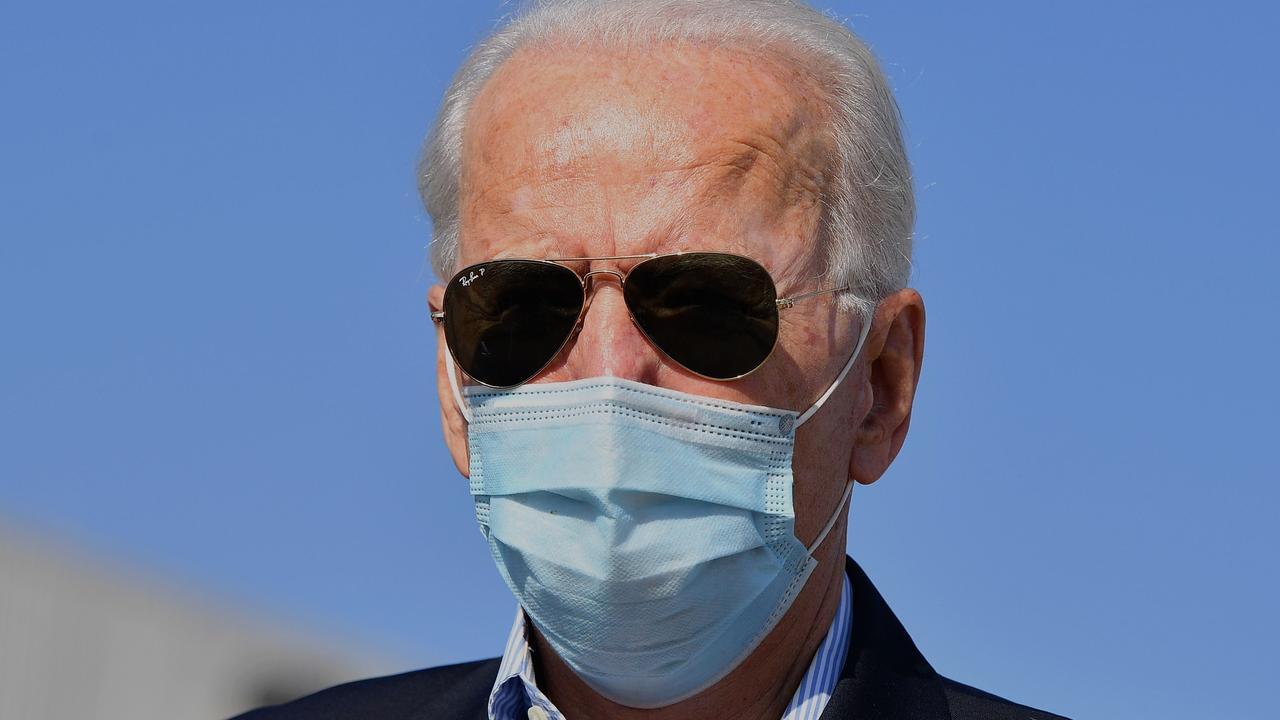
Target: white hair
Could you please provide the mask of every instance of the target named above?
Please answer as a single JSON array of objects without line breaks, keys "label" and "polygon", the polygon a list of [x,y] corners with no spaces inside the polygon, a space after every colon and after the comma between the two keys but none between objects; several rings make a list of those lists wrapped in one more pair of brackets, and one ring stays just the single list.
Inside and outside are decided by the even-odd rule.
[{"label": "white hair", "polygon": [[812,79],[811,85],[822,92],[837,156],[822,195],[822,214],[817,231],[819,241],[826,246],[828,280],[838,286],[849,285],[853,292],[843,295],[842,305],[868,318],[877,301],[906,285],[910,273],[914,201],[909,164],[903,144],[899,110],[882,72],[867,46],[843,24],[797,0],[538,0],[516,13],[474,48],[452,81],[422,153],[419,169],[419,190],[434,227],[430,260],[442,279],[457,270],[459,234],[459,193],[463,128],[470,105],[497,68],[521,48],[547,43],[594,48],[635,48],[675,42],[774,51]]}]

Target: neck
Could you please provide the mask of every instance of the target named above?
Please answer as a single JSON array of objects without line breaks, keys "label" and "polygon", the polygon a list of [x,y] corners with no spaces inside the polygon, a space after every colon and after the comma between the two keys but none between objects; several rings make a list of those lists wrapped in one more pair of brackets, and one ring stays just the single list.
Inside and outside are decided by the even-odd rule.
[{"label": "neck", "polygon": [[584,683],[558,656],[533,625],[529,625],[534,668],[539,687],[569,720],[691,720],[698,718],[731,716],[743,720],[778,720],[786,708],[830,627],[839,604],[844,568],[845,527],[840,523],[814,555],[819,564],[786,615],[745,661],[719,682],[695,696],[670,706],[652,709],[639,709],[619,705],[601,696]]}]

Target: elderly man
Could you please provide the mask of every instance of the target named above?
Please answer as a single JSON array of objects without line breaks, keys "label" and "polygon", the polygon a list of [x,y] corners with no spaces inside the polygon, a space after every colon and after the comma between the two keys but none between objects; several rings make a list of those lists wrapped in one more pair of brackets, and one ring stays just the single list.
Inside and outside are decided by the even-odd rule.
[{"label": "elderly man", "polygon": [[895,101],[867,48],[841,24],[789,0],[562,0],[539,3],[480,43],[453,82],[424,154],[422,191],[434,224],[433,262],[446,283],[428,294],[439,337],[439,385],[444,439],[475,500],[477,518],[497,565],[521,606],[501,658],[352,683],[248,718],[734,719],[1055,717],[945,679],[931,668],[858,566],[845,558],[846,512],[854,483],[872,484],[884,473],[904,443],[923,355],[924,307],[908,280],[914,202]]}]

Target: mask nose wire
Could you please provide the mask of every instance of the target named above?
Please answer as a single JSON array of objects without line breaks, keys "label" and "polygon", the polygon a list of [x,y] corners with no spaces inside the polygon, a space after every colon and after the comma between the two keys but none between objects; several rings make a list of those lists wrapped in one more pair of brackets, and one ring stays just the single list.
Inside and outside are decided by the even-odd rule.
[{"label": "mask nose wire", "polygon": [[[851,356],[836,379],[811,408],[801,415],[796,422],[797,427],[811,417],[830,396],[847,375],[862,348],[869,333],[871,322],[864,323],[858,342]],[[845,490],[839,503],[816,538],[807,549],[810,556],[819,547],[833,528],[841,513],[850,499],[854,484],[851,480],[846,483]],[[445,358],[450,386],[455,403],[469,425],[472,421],[472,414],[460,392],[457,380],[457,370],[451,352],[446,349]]]},{"label": "mask nose wire", "polygon": [[[857,345],[843,368],[834,381],[815,402],[812,406],[798,417],[795,424],[797,428],[812,417],[829,398],[847,375],[858,357],[868,335],[872,324],[869,320],[864,322]],[[472,423],[472,413],[461,394],[457,379],[457,370],[451,351],[446,348],[445,357],[449,382],[453,397],[456,405],[468,424]],[[608,273],[610,271],[596,271]]]},{"label": "mask nose wire", "polygon": [[868,336],[872,323],[868,318],[863,324],[857,344],[848,360],[834,381],[814,403],[796,419],[795,424],[797,428],[811,418],[830,397],[845,378],[853,366]]}]

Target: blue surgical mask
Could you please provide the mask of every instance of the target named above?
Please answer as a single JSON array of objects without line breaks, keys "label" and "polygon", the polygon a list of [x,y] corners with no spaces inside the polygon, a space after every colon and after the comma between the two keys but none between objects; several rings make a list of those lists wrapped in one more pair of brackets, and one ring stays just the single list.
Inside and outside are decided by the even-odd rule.
[{"label": "blue surgical mask", "polygon": [[594,690],[614,702],[637,708],[662,707],[690,697],[716,683],[744,661],[785,614],[817,564],[812,555],[844,509],[852,483],[811,547],[795,538],[792,459],[796,428],[813,415],[848,373],[866,337],[868,322],[848,363],[825,393],[805,413],[725,401],[610,377],[527,385],[506,391],[472,386],[454,397],[469,422],[470,483],[477,519],[501,574],[527,614],[562,660]]}]

